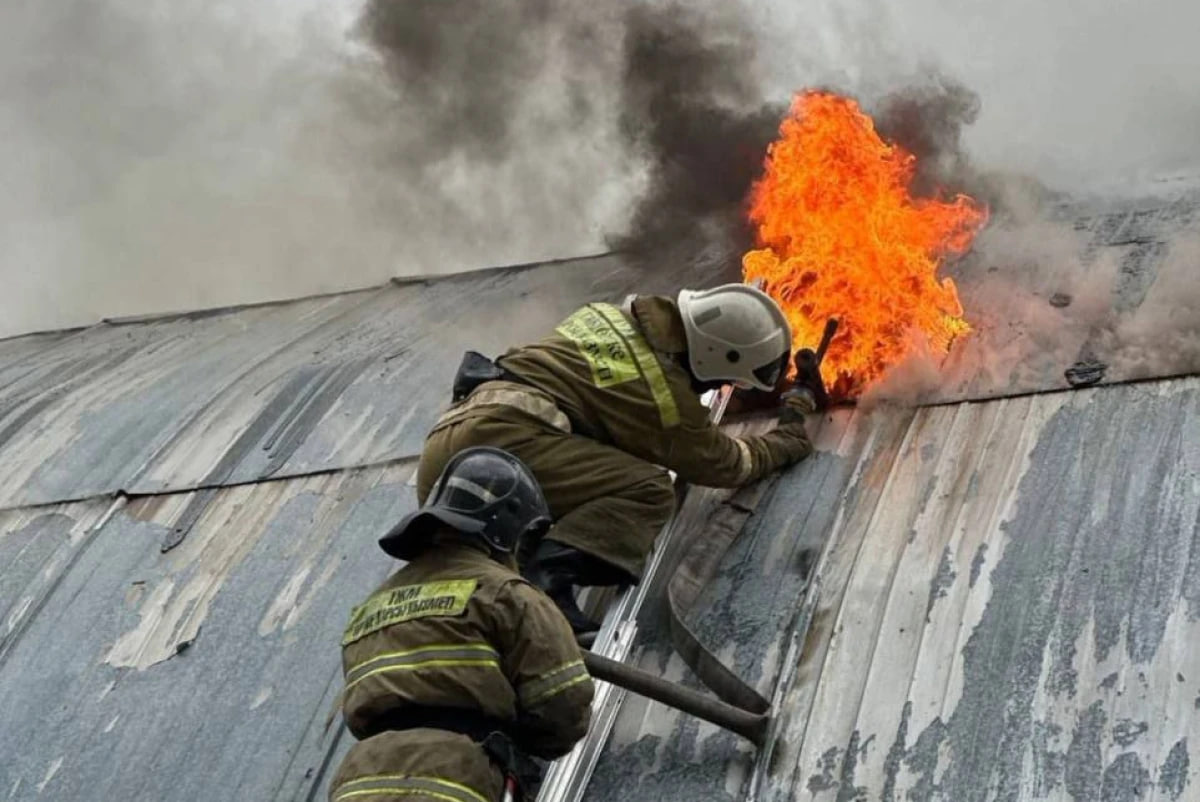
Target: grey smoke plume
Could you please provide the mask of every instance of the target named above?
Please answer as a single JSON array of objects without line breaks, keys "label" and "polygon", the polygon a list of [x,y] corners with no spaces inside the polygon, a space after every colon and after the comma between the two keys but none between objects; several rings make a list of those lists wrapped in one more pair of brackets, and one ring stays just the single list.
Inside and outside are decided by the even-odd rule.
[{"label": "grey smoke plume", "polygon": [[[497,104],[460,105],[454,83],[396,83],[397,69],[357,34],[360,1],[216,4],[185,0],[152,8],[131,0],[58,0],[47,4],[12,3],[0,8],[0,127],[5,133],[0,172],[5,191],[0,199],[1,333],[94,321],[103,316],[201,307],[307,294],[377,283],[392,275],[460,270],[603,250],[603,233],[622,221],[635,177],[615,130],[578,111],[584,102],[603,107],[613,93],[576,59],[580,40],[567,43],[551,25],[531,44],[504,20],[504,4],[473,3],[474,16],[442,27],[481,35],[476,55],[524,45],[525,53],[455,65],[453,71],[487,89],[507,85]],[[462,146],[434,150],[452,120]],[[592,69],[614,71],[598,55]]]},{"label": "grey smoke plume", "polygon": [[680,259],[724,243],[721,264],[733,273],[746,232],[736,210],[777,121],[763,114],[753,69],[753,33],[727,4],[615,7],[579,0],[353,0],[221,6],[184,0],[151,13],[133,0],[58,0],[53,4],[10,4],[0,11],[2,124],[5,131],[2,270],[9,289],[0,333],[91,321],[99,317],[287,297],[374,283],[396,274],[443,272],[595,252],[615,244],[642,253],[647,242],[675,242]]},{"label": "grey smoke plume", "polygon": [[1200,372],[1200,231],[1192,230],[1174,238],[1169,244],[1145,297],[1136,307],[1110,312],[1095,333],[1093,350],[1100,358],[1108,360],[1110,373],[1121,379],[1137,379]]},{"label": "grey smoke plume", "polygon": [[1066,386],[1065,371],[1081,362],[1102,365],[1104,381],[1120,381],[1200,372],[1200,219],[1200,192],[1195,189],[1180,194],[1160,187],[1161,196],[1122,200],[1084,199],[1052,195],[1037,184],[988,176],[991,188],[1005,191],[996,207],[1002,211],[978,237],[972,254],[950,268],[974,332],[956,344],[946,360],[921,352],[893,370],[862,401],[868,406],[880,403],[912,404],[959,398],[981,398]]}]

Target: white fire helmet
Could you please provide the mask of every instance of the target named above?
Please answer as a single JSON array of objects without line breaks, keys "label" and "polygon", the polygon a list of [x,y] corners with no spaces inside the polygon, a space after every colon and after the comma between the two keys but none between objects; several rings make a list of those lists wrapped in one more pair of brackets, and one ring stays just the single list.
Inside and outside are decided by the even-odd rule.
[{"label": "white fire helmet", "polygon": [[703,381],[731,382],[742,388],[754,387],[766,391],[773,389],[787,364],[791,346],[791,333],[787,319],[777,303],[763,291],[747,284],[733,283],[700,291],[682,290],[676,299],[686,332],[690,367],[695,377]]}]

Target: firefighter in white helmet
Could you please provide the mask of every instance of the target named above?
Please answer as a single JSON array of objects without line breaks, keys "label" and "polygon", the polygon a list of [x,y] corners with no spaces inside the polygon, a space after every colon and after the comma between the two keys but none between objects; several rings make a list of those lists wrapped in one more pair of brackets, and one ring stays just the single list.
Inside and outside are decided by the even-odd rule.
[{"label": "firefighter in white helmet", "polygon": [[699,396],[726,383],[766,391],[776,390],[789,362],[791,338],[786,316],[766,293],[745,284],[731,284],[701,291],[682,290],[674,301],[662,296],[631,296],[622,307],[596,302],[577,310],[542,341],[510,350],[494,362],[474,353],[467,354],[455,383],[455,403],[438,421],[428,437],[418,471],[418,499],[423,501],[450,457],[466,447],[485,445],[505,449],[520,458],[539,480],[556,524],[522,562],[523,574],[558,603],[577,633],[596,627],[576,606],[571,586],[637,583],[655,537],[671,515],[675,497],[668,469],[692,484],[720,487],[738,487],[808,456],[813,451],[802,417],[813,409],[813,396],[798,392],[786,395],[787,415],[774,430],[762,435],[733,437],[712,424]]}]

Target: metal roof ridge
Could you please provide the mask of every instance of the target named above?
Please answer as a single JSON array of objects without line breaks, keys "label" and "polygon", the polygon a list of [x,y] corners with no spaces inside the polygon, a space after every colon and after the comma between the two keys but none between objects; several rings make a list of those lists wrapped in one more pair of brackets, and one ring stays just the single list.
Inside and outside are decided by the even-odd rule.
[{"label": "metal roof ridge", "polygon": [[389,281],[383,283],[348,289],[284,298],[186,310],[155,312],[132,315],[108,317],[102,318],[98,325],[121,326],[180,319],[191,319],[196,320],[223,315],[244,310],[286,305],[313,300],[373,292],[388,287]]},{"label": "metal roof ridge", "polygon": [[0,336],[0,343],[27,337],[74,333],[102,326],[120,326],[179,319],[201,319],[243,310],[285,305],[318,299],[370,292],[397,286],[491,275],[499,273],[516,272],[574,262],[583,262],[615,255],[620,251],[605,251],[572,256],[441,273],[426,273],[391,277],[380,283],[345,289],[235,304],[189,309],[103,317],[92,323],[56,328],[39,329]]},{"label": "metal roof ridge", "polygon": [[55,335],[67,335],[82,332],[95,327],[102,325],[104,321],[98,321],[91,323],[59,328],[39,329],[0,336],[0,343],[31,337]]},{"label": "metal roof ridge", "polygon": [[541,267],[548,267],[568,263],[592,261],[620,254],[621,250],[610,250],[574,256],[552,258],[543,260],[487,267],[470,270],[463,270],[440,273],[425,273],[391,277],[389,283],[398,286],[442,280],[453,280],[477,276],[488,276],[503,273],[517,273]]}]

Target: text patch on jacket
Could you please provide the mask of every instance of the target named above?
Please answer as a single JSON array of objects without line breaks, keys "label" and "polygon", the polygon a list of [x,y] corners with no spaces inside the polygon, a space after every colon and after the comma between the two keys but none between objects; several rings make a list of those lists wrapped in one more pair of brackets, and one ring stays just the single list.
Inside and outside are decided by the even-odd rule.
[{"label": "text patch on jacket", "polygon": [[627,343],[601,312],[591,306],[585,306],[564,321],[555,331],[575,343],[592,369],[594,384],[599,387],[607,387],[638,379],[640,374]]},{"label": "text patch on jacket", "polygon": [[473,579],[443,581],[385,589],[373,595],[362,604],[354,608],[342,640],[344,646],[388,626],[420,618],[435,616],[459,616],[465,612],[469,600],[477,585],[477,580]]}]

